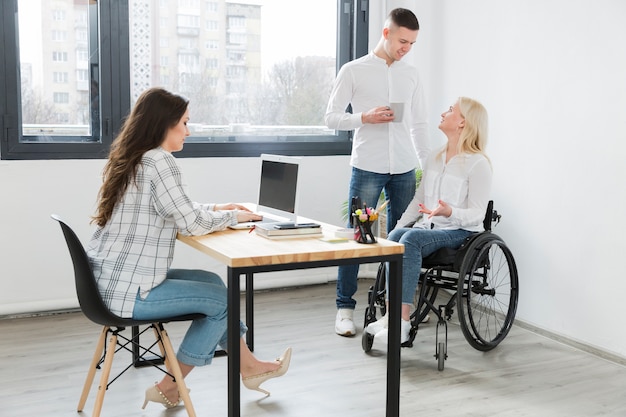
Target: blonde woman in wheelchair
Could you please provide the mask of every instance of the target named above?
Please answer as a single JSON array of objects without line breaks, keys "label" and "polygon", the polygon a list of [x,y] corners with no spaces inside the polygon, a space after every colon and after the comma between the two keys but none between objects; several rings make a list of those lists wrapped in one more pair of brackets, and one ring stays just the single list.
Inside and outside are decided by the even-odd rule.
[{"label": "blonde woman in wheelchair", "polygon": [[[492,168],[489,160],[484,151],[487,139],[488,115],[483,105],[471,98],[459,97],[455,103],[442,113],[439,128],[447,137],[447,143],[441,150],[431,155],[426,164],[421,182],[412,201],[387,238],[405,244],[402,273],[402,304],[401,343],[408,341],[411,327],[410,317],[421,269],[423,258],[444,247],[457,249],[470,234],[484,231],[483,220],[490,196],[492,179]],[[386,315],[367,326],[366,331],[372,336],[388,328],[388,316]]]}]

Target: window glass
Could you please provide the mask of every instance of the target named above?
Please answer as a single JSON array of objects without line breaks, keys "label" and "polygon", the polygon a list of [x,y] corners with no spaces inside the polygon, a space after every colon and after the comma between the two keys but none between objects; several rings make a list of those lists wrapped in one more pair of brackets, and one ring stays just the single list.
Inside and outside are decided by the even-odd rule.
[{"label": "window glass", "polygon": [[44,1],[18,0],[18,9],[28,13],[19,13],[19,60],[21,79],[21,107],[22,133],[21,142],[96,142],[100,140],[99,96],[98,51],[96,44],[97,34],[97,12],[93,1],[83,0],[64,0]]},{"label": "window glass", "polygon": [[[243,140],[290,140],[311,140],[311,136],[333,136],[336,132],[324,126],[323,117],[336,71],[337,29],[337,0],[248,0],[235,2],[223,0],[211,1],[173,1],[129,0],[130,27],[131,105],[144,90],[156,85],[184,95],[190,100],[190,142],[224,142]],[[149,29],[158,26],[158,31]]]},{"label": "window glass", "polygon": [[0,48],[4,65],[0,66],[0,109],[3,115],[0,159],[27,159],[104,158],[139,94],[150,87],[160,86],[189,97],[191,104],[191,137],[179,157],[246,157],[269,153],[293,155],[349,155],[351,132],[330,130],[324,126],[323,117],[336,70],[342,64],[362,54],[367,41],[367,25],[355,17],[364,15],[357,5],[367,5],[369,0],[350,2],[343,0],[141,0],[0,0]]}]

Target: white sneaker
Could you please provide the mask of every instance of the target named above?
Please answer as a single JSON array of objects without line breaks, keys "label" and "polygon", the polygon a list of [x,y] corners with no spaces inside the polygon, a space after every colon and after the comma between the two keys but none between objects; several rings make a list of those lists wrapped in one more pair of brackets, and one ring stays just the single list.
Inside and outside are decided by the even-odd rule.
[{"label": "white sneaker", "polygon": [[[380,319],[375,322],[370,323],[365,330],[368,334],[375,336],[383,332],[388,330],[388,316],[386,315]],[[400,333],[401,331],[401,338],[400,342],[401,344],[409,340],[409,335],[411,328],[411,322],[402,319]]]},{"label": "white sneaker", "polygon": [[400,342],[401,344],[408,341],[409,339],[409,335],[411,328],[411,323],[410,321],[406,321],[402,319],[401,322],[401,338]]},{"label": "white sneaker", "polygon": [[354,310],[350,309],[338,309],[335,324],[335,330],[338,335],[345,336],[353,336],[356,334],[356,330],[353,319]]},{"label": "white sneaker", "polygon": [[383,330],[388,328],[388,317],[389,316],[385,315],[378,320],[369,324],[368,325],[365,329],[366,332],[371,335],[374,336]]}]

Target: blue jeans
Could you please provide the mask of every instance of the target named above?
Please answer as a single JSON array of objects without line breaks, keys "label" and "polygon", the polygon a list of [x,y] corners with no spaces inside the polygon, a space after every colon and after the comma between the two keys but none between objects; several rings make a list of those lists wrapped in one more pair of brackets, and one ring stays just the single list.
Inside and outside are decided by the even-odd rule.
[{"label": "blue jeans", "polygon": [[[211,272],[200,270],[171,269],[163,282],[151,290],[144,300],[137,296],[133,312],[133,319],[148,320],[180,315],[199,313],[206,314],[205,318],[193,320],[190,325],[178,350],[177,357],[180,362],[194,366],[210,365],[218,343],[222,349],[227,350],[227,319],[228,315],[227,290],[225,285],[219,276]],[[246,326],[240,322],[240,335],[242,336],[247,330]]]},{"label": "blue jeans", "polygon": [[402,304],[413,304],[414,297],[417,287],[422,265],[422,259],[440,249],[446,247],[456,249],[464,242],[465,238],[473,233],[469,231],[460,229],[456,230],[452,230],[409,228],[402,228],[393,231],[387,238],[390,240],[405,244],[405,250],[403,256],[402,279]]},{"label": "blue jeans", "polygon": [[[349,190],[348,205],[350,205],[353,196],[357,196],[370,207],[376,206],[380,195],[384,190],[385,198],[390,201],[387,207],[387,230],[388,234],[395,226],[397,221],[404,212],[415,194],[416,183],[414,170],[401,174],[380,174],[362,170],[353,167]],[[357,290],[357,280],[359,265],[342,265],[338,269],[336,308],[355,309],[356,303],[353,297]]]}]

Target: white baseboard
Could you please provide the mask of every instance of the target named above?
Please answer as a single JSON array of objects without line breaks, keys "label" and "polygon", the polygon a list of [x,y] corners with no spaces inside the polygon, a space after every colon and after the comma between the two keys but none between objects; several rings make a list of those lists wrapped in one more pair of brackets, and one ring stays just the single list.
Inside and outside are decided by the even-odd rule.
[{"label": "white baseboard", "polygon": [[68,299],[48,300],[16,303],[0,305],[0,318],[10,318],[20,316],[32,316],[48,314],[51,312],[63,310],[73,310],[79,308],[78,300],[76,297]]}]

